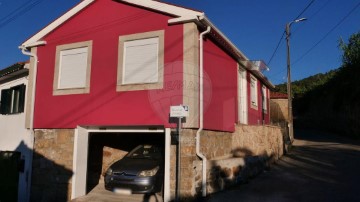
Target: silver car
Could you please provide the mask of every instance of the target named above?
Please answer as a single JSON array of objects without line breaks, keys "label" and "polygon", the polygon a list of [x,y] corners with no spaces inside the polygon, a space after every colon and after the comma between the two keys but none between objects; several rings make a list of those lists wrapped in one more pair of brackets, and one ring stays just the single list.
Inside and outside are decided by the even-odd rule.
[{"label": "silver car", "polygon": [[162,187],[163,177],[163,158],[162,151],[159,146],[151,145],[139,145],[126,155],[125,157],[111,165],[106,172],[104,180],[105,182],[105,188],[108,190],[120,193],[128,194],[137,193],[153,193],[161,191]]}]

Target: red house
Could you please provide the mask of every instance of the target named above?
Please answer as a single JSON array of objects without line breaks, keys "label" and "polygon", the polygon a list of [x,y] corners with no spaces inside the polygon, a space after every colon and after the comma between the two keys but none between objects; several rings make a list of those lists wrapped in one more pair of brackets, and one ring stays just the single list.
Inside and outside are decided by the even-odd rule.
[{"label": "red house", "polygon": [[[36,94],[30,95],[34,101],[28,103],[27,123],[29,128],[34,130],[34,152],[42,154],[38,159],[34,156],[32,182],[32,200],[39,200],[50,186],[39,179],[42,173],[53,173],[50,166],[41,165],[41,158],[50,159],[71,173],[66,175],[65,180],[59,180],[57,189],[64,188],[67,198],[74,198],[85,194],[89,191],[90,173],[98,173],[96,180],[102,180],[99,172],[89,160],[98,146],[103,156],[97,158],[102,172],[105,166],[104,159],[114,158],[103,149],[110,147],[126,151],[124,141],[134,145],[153,140],[163,142],[165,149],[165,185],[164,196],[165,200],[172,198],[174,189],[170,175],[175,166],[170,163],[171,149],[171,136],[177,126],[177,121],[170,118],[170,106],[185,105],[189,107],[189,115],[183,123],[182,127],[197,132],[200,137],[202,131],[211,131],[234,132],[236,124],[256,125],[269,123],[269,89],[274,87],[261,73],[262,63],[250,61],[202,12],[157,1],[147,0],[83,0],[83,1],[30,38],[21,45],[24,53],[31,56],[30,74],[33,78],[28,86]],[[121,138],[119,145],[111,147],[113,142],[109,138],[120,134]],[[91,137],[103,138],[105,143],[93,142]],[[139,135],[144,138],[130,138]],[[65,160],[61,160],[65,156],[69,157]]]}]

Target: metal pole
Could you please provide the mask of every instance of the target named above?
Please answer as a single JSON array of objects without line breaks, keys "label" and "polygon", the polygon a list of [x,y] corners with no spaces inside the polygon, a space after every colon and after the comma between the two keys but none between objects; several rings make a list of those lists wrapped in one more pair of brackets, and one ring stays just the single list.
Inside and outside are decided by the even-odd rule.
[{"label": "metal pole", "polygon": [[177,184],[176,197],[176,201],[180,201],[180,196],[181,178],[181,117],[179,117],[178,124],[178,147],[177,164]]},{"label": "metal pole", "polygon": [[287,50],[287,85],[288,103],[288,117],[289,121],[288,125],[289,131],[289,139],[291,143],[292,143],[294,139],[293,130],[293,122],[292,105],[292,101],[291,82],[291,74],[290,55],[290,32],[290,27],[292,22],[291,22],[286,25],[286,32]]}]

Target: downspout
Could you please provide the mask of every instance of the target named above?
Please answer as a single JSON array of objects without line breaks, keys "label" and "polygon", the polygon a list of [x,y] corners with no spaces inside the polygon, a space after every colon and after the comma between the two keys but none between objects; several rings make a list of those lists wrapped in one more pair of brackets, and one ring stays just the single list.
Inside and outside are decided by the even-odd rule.
[{"label": "downspout", "polygon": [[34,150],[33,152],[34,139],[35,135],[33,124],[34,122],[34,118],[35,98],[36,84],[37,72],[37,68],[38,58],[36,54],[26,51],[26,47],[22,46],[18,47],[20,48],[23,54],[28,56],[33,57],[34,61],[33,72],[33,80],[31,96],[30,117],[30,136],[31,134],[30,140],[31,138],[30,146],[30,150],[31,150],[29,162],[30,162],[29,172],[27,177],[28,181],[27,188],[27,200],[30,201],[31,182],[32,172],[32,162]]},{"label": "downspout", "polygon": [[203,128],[203,113],[204,109],[203,102],[203,55],[203,39],[204,35],[210,32],[211,27],[207,25],[207,29],[203,32],[201,33],[199,38],[200,42],[200,71],[199,81],[200,83],[200,89],[199,91],[200,97],[199,122],[199,129],[197,130],[196,137],[196,153],[198,157],[202,160],[202,196],[205,197],[206,195],[206,175],[207,159],[205,155],[200,152],[200,133],[202,132]]}]

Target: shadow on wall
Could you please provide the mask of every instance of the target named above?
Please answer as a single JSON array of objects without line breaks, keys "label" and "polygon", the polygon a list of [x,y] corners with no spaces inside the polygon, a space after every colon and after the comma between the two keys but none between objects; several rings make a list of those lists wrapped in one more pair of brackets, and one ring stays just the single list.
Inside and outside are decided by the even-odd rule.
[{"label": "shadow on wall", "polygon": [[[269,170],[271,162],[275,161],[275,157],[272,155],[268,156],[265,152],[260,155],[256,155],[250,150],[246,148],[238,148],[232,151],[233,156],[227,159],[215,160],[208,160],[207,179],[207,197],[203,198],[201,195],[201,178],[196,181],[196,191],[197,195],[193,196],[181,196],[181,201],[207,201],[208,198],[211,198],[211,194],[233,187],[236,185],[247,183],[253,178],[260,174],[265,170]],[[201,169],[197,173],[201,175]]]},{"label": "shadow on wall", "polygon": [[[34,151],[33,155],[32,177],[30,200],[31,201],[41,202],[46,201],[59,202],[69,201],[71,197],[71,178],[73,174],[72,170],[66,167],[47,158],[43,155]],[[53,151],[50,151],[50,154],[45,154],[51,156]]]},{"label": "shadow on wall", "polygon": [[[34,152],[33,156],[32,173],[25,169],[31,167],[25,164],[30,162],[23,159],[22,154],[29,154],[33,152],[22,140],[14,151],[1,152],[0,163],[0,201],[19,201],[26,200],[18,198],[18,192],[21,186],[25,186],[19,184],[19,174],[24,174],[28,183],[30,175],[32,176],[32,181],[30,193],[30,201],[42,202],[43,201],[51,201],[60,202],[67,201],[71,198],[70,180],[72,176],[72,171],[53,161],[48,159],[41,154]],[[26,185],[26,191],[27,189],[29,185]]]},{"label": "shadow on wall", "polygon": [[230,161],[234,161],[234,159],[238,159],[238,163],[233,165],[225,161],[211,161],[211,166],[209,180],[210,186],[213,192],[217,192],[228,188],[238,184],[247,183],[251,179],[255,177],[266,169],[270,169],[270,163],[275,161],[273,155],[269,156],[265,152],[260,155],[254,155],[253,152],[248,149],[244,148],[238,148],[232,151],[233,157]]}]

